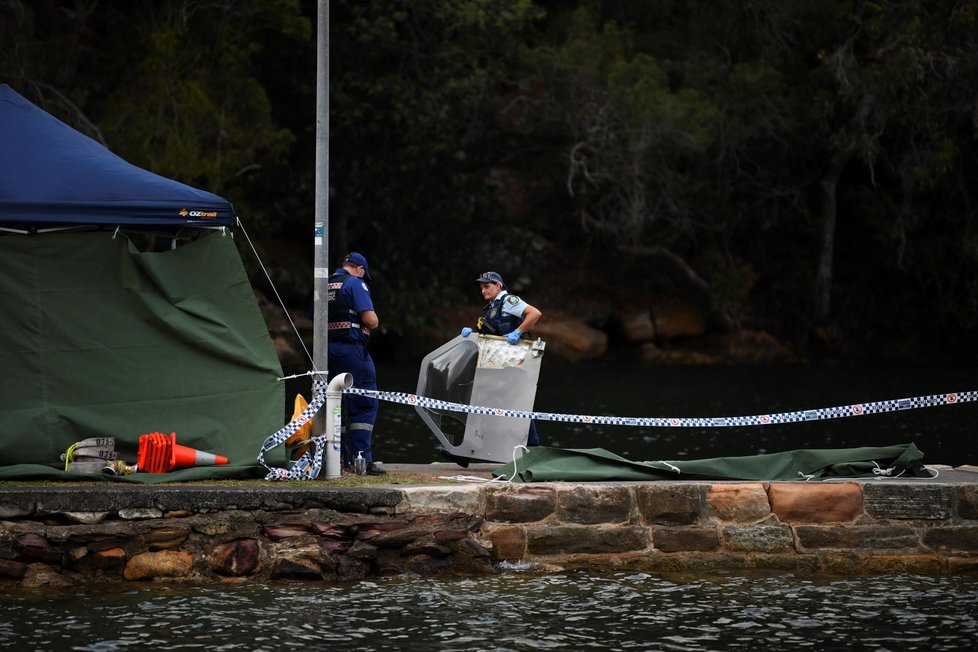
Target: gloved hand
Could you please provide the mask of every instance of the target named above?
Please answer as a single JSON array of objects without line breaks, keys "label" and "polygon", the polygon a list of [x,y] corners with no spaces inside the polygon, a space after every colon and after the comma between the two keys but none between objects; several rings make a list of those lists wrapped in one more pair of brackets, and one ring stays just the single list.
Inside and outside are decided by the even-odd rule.
[{"label": "gloved hand", "polygon": [[519,329],[516,329],[508,334],[506,337],[510,345],[515,345],[520,341],[521,333]]},{"label": "gloved hand", "polygon": [[469,327],[462,327],[460,335],[463,337],[468,337],[473,331],[473,329]]}]

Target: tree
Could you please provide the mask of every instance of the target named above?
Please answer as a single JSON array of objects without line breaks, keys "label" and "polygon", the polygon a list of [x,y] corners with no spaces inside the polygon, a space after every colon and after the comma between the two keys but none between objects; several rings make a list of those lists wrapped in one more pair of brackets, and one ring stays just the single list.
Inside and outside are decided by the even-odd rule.
[{"label": "tree", "polygon": [[[710,301],[721,324],[728,328],[742,319],[741,307],[754,276],[748,265],[737,259],[731,239],[741,218],[735,195],[749,173],[751,143],[772,135],[751,124],[750,120],[774,115],[780,108],[762,110],[745,99],[770,85],[768,69],[743,66],[726,73],[725,84],[695,82],[708,76],[706,67],[723,68],[720,62],[699,56],[678,62],[668,57],[658,38],[689,28],[688,17],[658,25],[661,4],[625,11],[616,3],[588,3],[551,21],[548,46],[537,48],[534,63],[545,93],[532,103],[538,133],[561,133],[547,142],[564,153],[564,185],[573,202],[570,209],[578,224],[564,230],[590,239],[606,250],[599,257],[624,261],[648,257],[659,261],[664,284],[678,276],[684,291],[701,294]],[[759,166],[754,165],[752,181],[760,186]],[[678,58],[688,53],[671,51]]]},{"label": "tree", "polygon": [[[509,82],[525,33],[538,14],[529,0],[486,2],[479,0],[349,0],[331,3],[331,80],[330,251],[361,250],[368,256],[387,319],[384,324],[394,332],[414,331],[429,321],[431,307],[454,303],[483,265],[496,259],[506,235],[506,219],[487,179],[502,145],[496,128],[499,97]],[[465,270],[461,278],[445,278],[446,270]]]},{"label": "tree", "polygon": [[[968,242],[974,202],[958,179],[975,152],[973,100],[975,81],[975,2],[913,3],[779,1],[705,4],[666,0],[631,4],[592,1],[562,11],[550,20],[552,49],[540,54],[553,102],[542,114],[565,126],[568,179],[584,234],[597,229],[611,235],[610,244],[641,243],[644,251],[671,252],[702,280],[717,304],[730,311],[735,323],[755,273],[775,317],[792,328],[841,327],[832,309],[832,297],[844,299],[843,314],[856,325],[852,334],[884,312],[890,320],[935,296],[945,297],[940,313],[958,312],[958,323],[968,324],[973,289],[965,287],[952,308],[949,289],[963,283],[932,263],[916,274],[917,289],[886,294],[890,302],[865,302],[887,273],[889,285],[903,282],[907,262],[924,254],[909,235],[928,233],[928,249],[937,252],[942,238],[922,221],[943,191],[962,211]],[[743,279],[732,301],[719,298],[737,275]],[[950,238],[942,246],[958,248]]]},{"label": "tree", "polygon": [[100,140],[128,161],[168,177],[227,196],[247,215],[253,207],[259,219],[270,220],[250,193],[269,168],[280,163],[294,140],[290,132],[275,125],[269,96],[254,71],[267,42],[281,38],[304,44],[311,38],[309,21],[301,15],[298,0],[248,0],[219,4],[204,0],[137,0],[125,3],[101,3],[85,0],[38,3],[37,8],[12,0],[3,14],[3,35],[14,40],[0,61],[3,70],[36,101]]}]

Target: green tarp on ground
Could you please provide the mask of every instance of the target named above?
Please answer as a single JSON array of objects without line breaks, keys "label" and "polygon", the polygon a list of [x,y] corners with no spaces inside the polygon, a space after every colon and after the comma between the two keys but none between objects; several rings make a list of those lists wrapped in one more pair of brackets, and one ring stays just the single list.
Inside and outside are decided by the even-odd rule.
[{"label": "green tarp on ground", "polygon": [[603,449],[565,449],[546,447],[532,447],[520,458],[494,470],[494,476],[524,482],[573,481],[730,480],[779,481],[869,477],[929,477],[933,475],[922,466],[923,454],[914,443],[890,446],[836,449],[806,449],[759,455],[705,459],[635,462]]},{"label": "green tarp on ground", "polygon": [[138,474],[124,478],[129,481],[154,482],[264,475],[255,458],[264,439],[282,426],[285,384],[277,381],[281,368],[232,238],[216,232],[167,252],[141,252],[124,236],[107,232],[0,236],[0,479],[73,479],[57,458],[74,442],[93,437],[115,436],[120,457],[135,465],[140,434],[176,432],[178,444],[229,457],[229,466],[200,467],[164,474]]}]

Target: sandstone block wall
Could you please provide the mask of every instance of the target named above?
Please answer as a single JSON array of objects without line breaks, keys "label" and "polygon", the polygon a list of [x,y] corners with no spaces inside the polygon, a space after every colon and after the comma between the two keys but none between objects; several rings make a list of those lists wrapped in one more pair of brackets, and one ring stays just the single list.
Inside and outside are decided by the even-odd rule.
[{"label": "sandstone block wall", "polygon": [[494,558],[571,565],[622,567],[651,571],[672,571],[718,569],[763,569],[852,574],[890,572],[952,573],[978,569],[978,486],[855,481],[812,483],[650,483],[514,485],[486,487],[483,533]]},{"label": "sandstone block wall", "polygon": [[852,481],[813,483],[723,483],[691,482],[432,485],[397,488],[338,488],[317,482],[243,488],[172,486],[0,487],[0,582],[29,587],[124,581],[225,582],[289,580],[342,581],[399,573],[472,575],[494,573],[501,561],[537,562],[547,567],[625,568],[655,572],[753,569],[850,574],[894,572],[952,573],[978,570],[978,484]]}]

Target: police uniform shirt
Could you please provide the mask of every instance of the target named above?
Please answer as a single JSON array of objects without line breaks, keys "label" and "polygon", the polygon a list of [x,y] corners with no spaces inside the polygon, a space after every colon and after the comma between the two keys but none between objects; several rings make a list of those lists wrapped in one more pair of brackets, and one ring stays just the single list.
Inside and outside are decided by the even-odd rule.
[{"label": "police uniform shirt", "polygon": [[[367,284],[361,279],[353,277],[352,282],[345,283],[341,291],[347,299],[349,305],[355,313],[359,314],[365,311],[373,311],[374,308]],[[341,267],[334,272],[334,274],[347,275],[351,276],[348,271]]]},{"label": "police uniform shirt", "polygon": [[522,319],[523,314],[528,305],[525,301],[522,300],[519,296],[510,294],[504,289],[496,299],[501,301],[501,312]]}]

